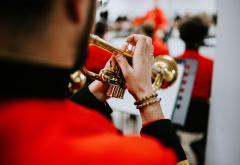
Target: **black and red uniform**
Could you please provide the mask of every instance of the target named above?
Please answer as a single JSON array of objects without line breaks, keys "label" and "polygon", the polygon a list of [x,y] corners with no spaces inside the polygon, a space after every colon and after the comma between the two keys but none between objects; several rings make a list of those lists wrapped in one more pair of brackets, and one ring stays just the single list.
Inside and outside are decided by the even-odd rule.
[{"label": "black and red uniform", "polygon": [[[138,137],[123,137],[121,133],[116,129],[108,118],[111,112],[110,108],[96,99],[87,88],[85,88],[72,97],[72,101],[66,98],[65,93],[68,81],[68,76],[70,71],[64,69],[56,68],[40,65],[35,65],[17,62],[0,61],[0,71],[1,75],[0,88],[0,164],[3,165],[61,165],[65,164],[69,165],[80,164],[147,164],[157,164],[172,165],[179,161],[186,159],[185,155],[180,145],[169,120],[163,120],[152,122],[142,128],[142,138]],[[78,100],[78,104],[73,102]]]},{"label": "black and red uniform", "polygon": [[183,59],[193,59],[197,61],[198,63],[196,75],[194,84],[188,113],[186,123],[186,129],[190,131],[198,132],[202,132],[202,131],[206,132],[208,120],[209,108],[209,101],[211,93],[211,88],[213,73],[213,60],[209,58],[205,57],[198,52],[198,50],[186,50],[184,54],[178,57],[178,58]]},{"label": "black and red uniform", "polygon": [[89,50],[85,65],[89,70],[95,72],[95,73],[99,73],[102,68],[104,68],[109,59],[110,59],[112,55],[113,54],[103,49],[96,47],[98,46],[91,45],[90,47],[89,45]]}]

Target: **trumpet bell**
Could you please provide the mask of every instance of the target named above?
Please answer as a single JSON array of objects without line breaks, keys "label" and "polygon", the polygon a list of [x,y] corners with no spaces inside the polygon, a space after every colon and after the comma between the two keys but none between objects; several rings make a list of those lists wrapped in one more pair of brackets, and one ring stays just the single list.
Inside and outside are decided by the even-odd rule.
[{"label": "trumpet bell", "polygon": [[177,79],[178,75],[178,71],[177,64],[173,57],[166,55],[162,56],[159,56],[154,59],[154,61],[152,69],[152,77],[153,85],[154,90],[165,89],[172,85]]}]

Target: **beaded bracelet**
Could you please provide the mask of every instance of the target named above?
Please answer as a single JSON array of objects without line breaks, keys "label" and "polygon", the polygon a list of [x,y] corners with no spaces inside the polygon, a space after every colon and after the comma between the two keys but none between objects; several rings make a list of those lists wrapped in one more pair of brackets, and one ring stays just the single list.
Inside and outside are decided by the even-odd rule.
[{"label": "beaded bracelet", "polygon": [[157,93],[153,93],[152,95],[145,97],[135,102],[134,105],[139,105],[145,102],[146,101],[150,100],[154,98],[157,98],[158,96],[158,94]]},{"label": "beaded bracelet", "polygon": [[139,105],[137,105],[137,109],[141,109],[142,108],[153,104],[158,103],[162,100],[156,97],[155,98],[148,100],[147,100],[141,104]]}]

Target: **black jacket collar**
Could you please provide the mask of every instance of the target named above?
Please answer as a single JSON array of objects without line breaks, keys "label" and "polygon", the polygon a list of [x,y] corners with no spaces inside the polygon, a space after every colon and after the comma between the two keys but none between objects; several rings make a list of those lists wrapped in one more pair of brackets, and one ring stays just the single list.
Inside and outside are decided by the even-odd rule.
[{"label": "black jacket collar", "polygon": [[65,69],[57,68],[41,65],[35,65],[26,63],[10,61],[0,60],[0,99],[19,98],[53,98],[58,99],[65,98],[66,96],[67,87],[70,70]]}]

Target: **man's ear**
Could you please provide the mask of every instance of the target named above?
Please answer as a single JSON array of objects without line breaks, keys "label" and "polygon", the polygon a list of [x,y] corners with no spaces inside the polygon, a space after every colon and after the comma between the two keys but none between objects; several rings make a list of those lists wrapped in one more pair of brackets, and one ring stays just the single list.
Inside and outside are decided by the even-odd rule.
[{"label": "man's ear", "polygon": [[70,20],[76,23],[79,23],[81,20],[81,11],[80,6],[81,4],[80,0],[68,0],[64,1],[66,2],[66,11],[68,16]]}]

